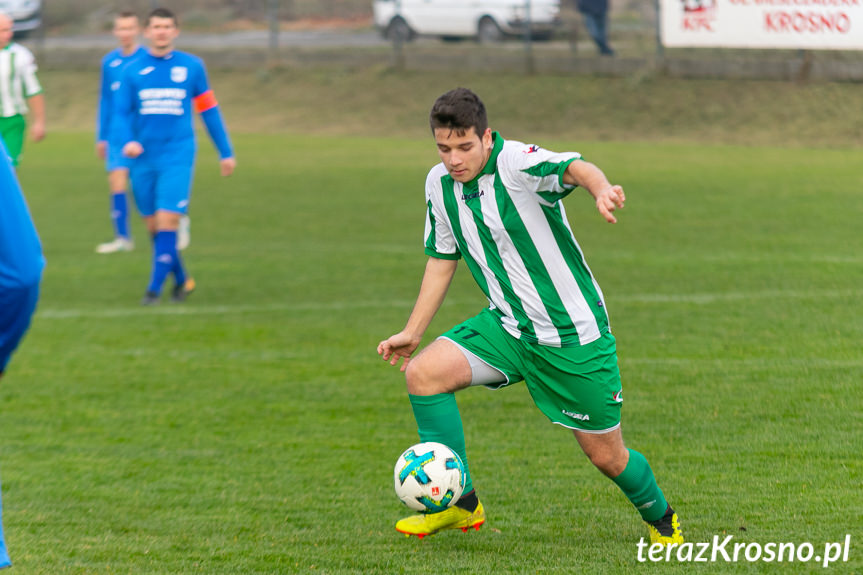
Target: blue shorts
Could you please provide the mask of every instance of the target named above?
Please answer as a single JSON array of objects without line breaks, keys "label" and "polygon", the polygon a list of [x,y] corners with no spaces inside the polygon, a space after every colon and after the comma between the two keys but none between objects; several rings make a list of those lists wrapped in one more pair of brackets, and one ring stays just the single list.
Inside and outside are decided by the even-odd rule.
[{"label": "blue shorts", "polygon": [[129,170],[134,160],[122,154],[122,147],[110,144],[109,144],[107,149],[106,166],[106,172],[112,172],[121,169]]},{"label": "blue shorts", "polygon": [[4,371],[13,353],[28,329],[39,298],[39,283],[26,287],[0,290],[0,374]]},{"label": "blue shorts", "polygon": [[130,171],[133,193],[137,207],[141,215],[145,217],[154,215],[157,211],[161,210],[183,214],[187,212],[191,192],[193,165],[176,165],[156,167],[139,161],[133,163]]}]

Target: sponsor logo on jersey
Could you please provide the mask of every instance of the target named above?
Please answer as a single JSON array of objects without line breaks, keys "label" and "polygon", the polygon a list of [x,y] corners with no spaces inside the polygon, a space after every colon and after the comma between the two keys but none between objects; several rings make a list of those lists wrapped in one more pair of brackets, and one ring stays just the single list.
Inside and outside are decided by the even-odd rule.
[{"label": "sponsor logo on jersey", "polygon": [[139,75],[147,75],[151,73],[154,69],[154,67],[153,66],[149,66],[140,70]]},{"label": "sponsor logo on jersey", "polygon": [[171,68],[170,73],[170,77],[173,82],[178,83],[184,82],[188,76],[188,71],[187,67],[181,66],[176,66]]},{"label": "sponsor logo on jersey", "polygon": [[582,421],[589,421],[590,419],[589,414],[583,414],[562,410],[563,414],[575,419]]},{"label": "sponsor logo on jersey", "polygon": [[186,90],[182,88],[147,88],[139,91],[138,96],[141,103],[139,111],[140,115],[167,115],[180,116],[184,115],[184,109],[183,104],[187,94]]},{"label": "sponsor logo on jersey", "polygon": [[528,154],[538,152],[540,149],[540,147],[536,145],[529,145],[524,151],[525,154]]},{"label": "sponsor logo on jersey", "polygon": [[462,194],[462,201],[466,201],[480,197],[484,196],[484,191],[479,191],[468,194]]}]

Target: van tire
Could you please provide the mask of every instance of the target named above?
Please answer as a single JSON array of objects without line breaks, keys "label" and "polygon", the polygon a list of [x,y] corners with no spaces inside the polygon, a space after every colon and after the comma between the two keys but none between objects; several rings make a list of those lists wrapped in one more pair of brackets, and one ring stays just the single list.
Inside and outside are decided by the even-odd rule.
[{"label": "van tire", "polygon": [[499,26],[491,16],[483,16],[479,21],[477,29],[477,35],[480,43],[496,43],[502,41],[504,38],[504,34]]}]

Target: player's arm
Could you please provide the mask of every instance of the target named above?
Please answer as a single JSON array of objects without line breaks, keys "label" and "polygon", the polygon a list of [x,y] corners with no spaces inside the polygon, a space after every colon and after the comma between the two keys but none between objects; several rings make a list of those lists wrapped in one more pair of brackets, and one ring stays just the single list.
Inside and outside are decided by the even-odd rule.
[{"label": "player's arm", "polygon": [[377,350],[384,360],[388,361],[392,365],[396,365],[400,359],[405,358],[400,370],[405,370],[412,354],[420,344],[423,335],[443,302],[459,263],[457,259],[442,259],[434,257],[429,257],[423,277],[418,297],[405,327],[402,331],[379,343]]},{"label": "player's arm", "polygon": [[134,126],[134,119],[136,102],[131,70],[133,66],[129,66],[122,74],[119,87],[113,94],[113,105],[111,111],[111,138],[121,146],[123,155],[132,158],[136,158],[142,154],[144,150],[142,145],[135,139]]},{"label": "player's arm", "polygon": [[598,211],[610,224],[618,221],[613,214],[616,208],[624,208],[625,195],[621,185],[611,185],[603,172],[592,163],[581,160],[577,160],[570,163],[563,175],[562,182],[570,186],[578,185],[584,188],[594,197]]},{"label": "player's arm", "polygon": [[25,56],[25,61],[22,65],[22,75],[24,95],[27,99],[28,107],[30,109],[31,121],[30,135],[34,141],[41,141],[45,135],[45,109],[44,98],[41,85],[36,75],[37,67],[34,59],[28,52]]},{"label": "player's arm", "polygon": [[44,96],[41,92],[29,97],[28,104],[32,118],[31,130],[31,136],[34,141],[40,141],[44,138],[46,133],[45,122],[45,111]]},{"label": "player's arm", "polygon": [[111,110],[110,101],[111,91],[105,70],[106,64],[103,62],[100,80],[99,100],[97,105],[96,126],[96,150],[97,156],[101,159],[105,159],[107,155],[107,150]]},{"label": "player's arm", "polygon": [[236,165],[232,145],[215,96],[213,91],[210,87],[203,64],[200,64],[193,100],[194,110],[199,113],[210,137],[220,156],[220,167],[222,176],[228,176],[232,174]]}]

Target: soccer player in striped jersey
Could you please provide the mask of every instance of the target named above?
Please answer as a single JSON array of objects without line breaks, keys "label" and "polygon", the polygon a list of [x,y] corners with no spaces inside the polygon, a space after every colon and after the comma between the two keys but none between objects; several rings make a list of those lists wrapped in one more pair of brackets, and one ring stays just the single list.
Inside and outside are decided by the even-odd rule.
[{"label": "soccer player in striped jersey", "polygon": [[[39,297],[39,288],[44,262],[40,241],[5,147],[0,140],[0,380],[12,355],[27,331]],[[0,569],[11,565],[0,523]]]},{"label": "soccer player in striped jersey", "polygon": [[31,116],[30,134],[33,141],[41,141],[45,135],[45,119],[44,98],[41,86],[36,75],[37,67],[32,53],[25,47],[13,41],[13,21],[7,14],[0,12],[0,137],[3,141],[13,165],[18,166],[24,142],[27,124],[27,114]]},{"label": "soccer player in striped jersey", "polygon": [[[623,188],[610,184],[603,172],[576,153],[555,153],[534,145],[505,140],[489,128],[484,104],[474,92],[461,88],[443,94],[433,105],[429,120],[441,162],[431,169],[426,181],[425,253],[429,256],[417,301],[404,329],[378,344],[378,353],[393,366],[401,363],[421,441],[438,441],[456,450],[464,461],[467,476],[464,494],[454,506],[441,513],[411,516],[397,522],[396,529],[408,535],[426,536],[444,529],[478,529],[486,515],[472,484],[461,419],[453,392],[478,384],[497,389],[524,380],[536,405],[552,422],[573,430],[576,440],[591,462],[621,489],[647,523],[652,542],[664,544],[683,543],[678,518],[664,496],[645,457],[624,445],[620,424],[622,391],[615,346],[603,297],[569,225],[561,200],[579,186],[589,191],[602,218],[616,224],[614,212],[625,204]],[[452,328],[412,358],[424,333],[444,299],[460,258],[464,260],[490,305],[474,317]]]},{"label": "soccer player in striped jersey", "polygon": [[105,254],[130,251],[135,247],[130,232],[127,192],[131,159],[124,156],[112,132],[113,98],[115,91],[119,88],[122,72],[128,64],[146,53],[146,49],[139,44],[140,23],[136,13],[129,11],[118,13],[114,19],[113,34],[120,45],[102,58],[99,104],[98,102],[96,152],[98,157],[105,161],[111,198],[111,215],[114,231],[114,237],[112,241],[99,244],[96,248],[96,253]]},{"label": "soccer player in striped jersey", "polygon": [[204,65],[200,58],[174,49],[174,42],[179,34],[178,22],[174,14],[165,8],[156,8],[147,18],[144,34],[149,43],[149,51],[125,68],[115,98],[117,141],[122,143],[123,154],[134,159],[130,171],[134,199],[155,242],[151,277],[141,304],[152,305],[159,303],[163,285],[168,275],[174,275],[173,301],[182,302],[195,288],[194,280],[187,275],[177,247],[177,233],[181,219],[188,209],[196,149],[193,125],[193,110],[199,113],[220,156],[220,169],[222,176],[231,176],[236,165],[232,147],[215,97],[209,85]]}]

